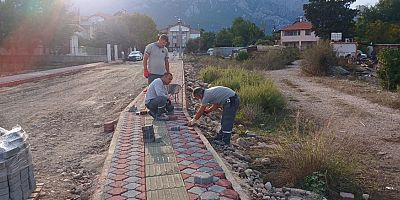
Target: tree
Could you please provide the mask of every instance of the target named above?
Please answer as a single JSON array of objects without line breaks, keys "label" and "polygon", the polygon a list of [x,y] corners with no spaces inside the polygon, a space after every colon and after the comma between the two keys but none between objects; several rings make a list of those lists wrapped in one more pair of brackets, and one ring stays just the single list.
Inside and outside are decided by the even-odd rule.
[{"label": "tree", "polygon": [[256,24],[244,19],[240,17],[236,18],[235,18],[232,24],[231,31],[234,36],[234,46],[245,46],[253,44],[259,39],[260,39],[264,37],[264,33],[263,32]]},{"label": "tree", "polygon": [[369,8],[365,8],[358,18],[356,24],[356,30],[357,40],[367,43],[400,43],[400,12],[397,11],[400,10],[400,1],[396,0],[382,0],[373,7]]},{"label": "tree", "polygon": [[18,47],[29,52],[36,48],[39,44],[54,49],[59,46],[68,43],[71,36],[76,28],[68,21],[72,18],[66,5],[63,0],[7,0],[7,1],[0,3],[0,45],[7,48]]},{"label": "tree", "polygon": [[189,53],[198,52],[199,50],[199,46],[200,38],[195,38],[197,39],[189,39],[186,45],[185,51]]},{"label": "tree", "polygon": [[93,44],[103,46],[108,43],[119,44],[124,51],[131,47],[136,47],[137,49],[144,50],[145,46],[150,43],[156,40],[157,32],[156,25],[152,18],[142,14],[135,13],[133,14],[127,14],[116,16],[104,22],[103,27],[95,35],[95,39],[93,40]]},{"label": "tree", "polygon": [[213,32],[203,32],[201,35],[201,39],[200,44],[201,42],[200,46],[201,45],[200,49],[203,51],[205,51],[215,46],[216,34]]},{"label": "tree", "polygon": [[315,31],[316,35],[324,39],[330,39],[331,32],[339,32],[343,34],[344,38],[353,37],[354,35],[354,23],[353,19],[357,14],[357,10],[350,8],[350,5],[356,1],[354,0],[309,0],[309,3],[303,6],[306,18],[313,24],[313,31]]},{"label": "tree", "polygon": [[233,45],[233,41],[234,37],[233,33],[228,29],[224,28],[219,32],[217,33],[216,38],[216,46],[219,47],[229,47]]}]

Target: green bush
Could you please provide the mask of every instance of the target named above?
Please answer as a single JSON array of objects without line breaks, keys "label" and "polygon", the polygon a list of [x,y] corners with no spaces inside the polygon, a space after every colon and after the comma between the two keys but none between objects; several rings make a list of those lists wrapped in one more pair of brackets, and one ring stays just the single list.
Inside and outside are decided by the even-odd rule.
[{"label": "green bush", "polygon": [[305,178],[305,189],[309,191],[311,191],[323,196],[326,194],[327,186],[326,179],[327,179],[325,174],[320,172],[313,172],[313,174],[306,177]]},{"label": "green bush", "polygon": [[258,85],[248,85],[242,86],[238,92],[239,96],[240,96],[242,105],[256,105],[254,104],[260,105],[263,109],[265,111],[272,113],[283,109],[286,104],[285,99],[280,92],[275,86],[271,80],[265,80]]},{"label": "green bush", "polygon": [[243,105],[239,111],[236,117],[236,120],[241,124],[247,125],[256,124],[262,119],[263,113],[263,109],[260,105],[256,104],[249,104],[247,105]]},{"label": "green bush", "polygon": [[206,83],[211,83],[216,80],[222,77],[223,73],[222,69],[216,67],[210,66],[207,67],[203,69],[199,72],[199,79]]},{"label": "green bush", "polygon": [[249,54],[245,51],[240,51],[237,56],[236,59],[238,61],[243,61],[248,59],[249,58]]},{"label": "green bush", "polygon": [[286,64],[289,64],[296,60],[298,60],[300,57],[300,50],[298,48],[294,47],[287,47],[282,50],[283,58],[286,62]]},{"label": "green bush", "polygon": [[285,106],[286,102],[283,96],[275,86],[271,80],[267,80],[260,75],[241,68],[232,68],[222,69],[210,66],[209,67],[202,69],[199,74],[199,78],[205,82],[215,85],[225,86],[237,91],[241,99],[241,103],[243,106],[248,105],[259,105],[264,111],[273,112],[277,110],[281,110]]},{"label": "green bush", "polygon": [[306,74],[318,76],[325,75],[327,75],[331,66],[336,65],[337,61],[335,53],[329,42],[330,41],[321,41],[316,45],[312,47],[305,50],[302,55],[303,59],[301,66],[302,71],[306,73]]},{"label": "green bush", "polygon": [[268,50],[270,51],[255,54],[254,58],[252,59],[247,60],[243,62],[243,67],[247,69],[251,69],[270,70],[284,69],[286,66],[287,61],[284,58],[284,56],[281,50]]},{"label": "green bush", "polygon": [[383,50],[379,52],[378,58],[379,62],[379,67],[377,72],[380,79],[380,82],[383,88],[393,91],[395,91],[400,84],[400,49],[383,49]]}]

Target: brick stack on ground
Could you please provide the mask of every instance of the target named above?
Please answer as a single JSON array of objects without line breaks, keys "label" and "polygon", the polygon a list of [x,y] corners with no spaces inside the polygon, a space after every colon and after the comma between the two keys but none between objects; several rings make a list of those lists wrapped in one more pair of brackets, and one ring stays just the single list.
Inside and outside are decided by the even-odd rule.
[{"label": "brick stack on ground", "polygon": [[10,131],[6,131],[3,129],[0,130],[0,200],[24,200],[29,198],[31,194],[36,188],[36,184],[34,175],[33,171],[32,158],[29,146],[26,142],[26,135],[21,127],[15,127]]}]

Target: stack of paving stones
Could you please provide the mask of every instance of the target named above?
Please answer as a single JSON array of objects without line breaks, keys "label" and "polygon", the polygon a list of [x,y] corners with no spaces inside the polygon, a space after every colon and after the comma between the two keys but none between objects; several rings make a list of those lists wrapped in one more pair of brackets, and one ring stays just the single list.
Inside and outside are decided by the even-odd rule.
[{"label": "stack of paving stones", "polygon": [[114,199],[118,200],[133,199],[145,200],[146,198],[144,159],[144,145],[143,136],[141,128],[144,123],[142,117],[132,112],[123,112],[123,120],[118,123],[119,137],[113,154],[105,185],[103,189],[103,194],[102,199]]},{"label": "stack of paving stones", "polygon": [[0,175],[0,200],[24,200],[28,198],[35,189],[36,185],[33,170],[32,159],[28,144],[26,142],[26,135],[24,131],[21,127],[16,127],[9,131],[6,131],[0,128]]},{"label": "stack of paving stones", "polygon": [[238,200],[239,196],[237,192],[233,190],[231,182],[226,179],[224,171],[222,169],[216,161],[211,153],[209,152],[197,133],[193,128],[185,126],[187,119],[182,111],[174,112],[178,119],[174,121],[169,121],[166,123],[169,130],[169,133],[176,156],[180,171],[186,188],[189,194],[189,199],[212,200]]}]

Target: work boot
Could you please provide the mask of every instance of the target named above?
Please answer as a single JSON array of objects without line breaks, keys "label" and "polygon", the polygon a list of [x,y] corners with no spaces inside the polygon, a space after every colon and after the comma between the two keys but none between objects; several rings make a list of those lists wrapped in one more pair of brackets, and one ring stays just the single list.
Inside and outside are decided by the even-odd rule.
[{"label": "work boot", "polygon": [[222,140],[226,145],[230,145],[232,133],[223,133],[222,136]]}]

